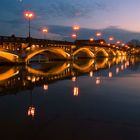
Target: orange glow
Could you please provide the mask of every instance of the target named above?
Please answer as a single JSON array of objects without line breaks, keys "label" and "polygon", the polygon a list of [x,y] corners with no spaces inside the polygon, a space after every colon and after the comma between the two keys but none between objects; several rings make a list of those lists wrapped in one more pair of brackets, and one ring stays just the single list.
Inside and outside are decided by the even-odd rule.
[{"label": "orange glow", "polygon": [[72,76],[72,81],[75,82],[77,78],[74,76],[73,78]]},{"label": "orange glow", "polygon": [[101,32],[97,32],[96,35],[98,37],[100,37],[102,35]]},{"label": "orange glow", "polygon": [[118,41],[115,43],[119,44],[122,42]]},{"label": "orange glow", "polygon": [[102,45],[105,43],[102,41],[99,43]]},{"label": "orange glow", "polygon": [[48,33],[48,28],[43,28],[42,31],[44,33]]},{"label": "orange glow", "polygon": [[109,41],[113,41],[114,39],[115,38],[111,36],[110,38],[109,36]]},{"label": "orange glow", "polygon": [[72,38],[77,38],[77,35],[76,34],[72,34]]},{"label": "orange glow", "polygon": [[92,79],[93,75],[93,71],[90,72],[90,76]]},{"label": "orange glow", "polygon": [[124,70],[124,65],[121,65],[121,70]]},{"label": "orange glow", "polygon": [[29,107],[28,112],[28,116],[34,117],[35,115],[35,107]]},{"label": "orange glow", "polygon": [[94,38],[90,38],[90,42],[93,42],[94,40]]},{"label": "orange glow", "polygon": [[116,74],[120,73],[119,72],[119,68],[116,68]]},{"label": "orange glow", "polygon": [[127,66],[131,65],[130,64],[129,61],[126,62]]},{"label": "orange glow", "polygon": [[0,57],[4,58],[10,61],[11,62],[18,62],[19,60],[19,56],[8,52],[2,51],[0,49]]},{"label": "orange glow", "polygon": [[35,81],[36,83],[36,77],[34,75],[31,80],[33,84]]},{"label": "orange glow", "polygon": [[111,72],[110,71],[108,75],[110,79],[111,78],[113,77],[113,73]]},{"label": "orange glow", "polygon": [[14,70],[16,69],[12,68],[10,69],[5,72],[0,74],[0,81],[2,81],[10,78],[14,76],[19,74],[19,70]]},{"label": "orange glow", "polygon": [[44,90],[48,90],[48,85],[46,83],[43,87]]},{"label": "orange glow", "polygon": [[79,94],[79,88],[78,87],[74,87],[74,88],[73,92],[74,91],[73,95],[76,96],[80,95]]},{"label": "orange glow", "polygon": [[80,30],[80,26],[76,25],[74,27],[73,25],[73,30]]},{"label": "orange glow", "polygon": [[24,14],[25,17],[29,19],[32,19],[34,17],[34,13],[31,11],[25,11]]},{"label": "orange glow", "polygon": [[100,85],[101,83],[101,78],[100,77],[96,77],[96,85]]}]

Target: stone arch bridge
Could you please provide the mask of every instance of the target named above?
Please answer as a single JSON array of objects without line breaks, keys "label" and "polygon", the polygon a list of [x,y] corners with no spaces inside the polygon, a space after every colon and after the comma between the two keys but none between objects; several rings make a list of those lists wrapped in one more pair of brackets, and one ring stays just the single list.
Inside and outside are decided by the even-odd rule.
[{"label": "stone arch bridge", "polygon": [[10,37],[0,36],[0,58],[4,59],[3,60],[15,63],[26,63],[38,55],[44,55],[51,59],[65,59],[69,60],[78,58],[79,57],[93,58],[98,57],[112,57],[124,55],[127,55],[127,50],[125,49],[120,48],[114,45],[108,46],[107,44],[99,43],[83,44],[76,43],[65,41],[47,40],[39,39],[14,37]]}]

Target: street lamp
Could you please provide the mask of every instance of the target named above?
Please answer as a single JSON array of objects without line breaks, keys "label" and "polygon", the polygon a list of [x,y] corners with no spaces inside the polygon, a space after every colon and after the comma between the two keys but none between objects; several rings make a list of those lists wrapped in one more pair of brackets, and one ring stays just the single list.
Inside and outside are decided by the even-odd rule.
[{"label": "street lamp", "polygon": [[122,42],[118,41],[115,43],[119,44]]},{"label": "street lamp", "polygon": [[89,39],[91,43],[92,42],[94,41],[94,38],[91,38]]},{"label": "street lamp", "polygon": [[96,35],[99,39],[102,35],[102,33],[101,32],[97,32]]},{"label": "street lamp", "polygon": [[111,46],[111,43],[114,39],[114,37],[110,36],[109,39],[109,43]]},{"label": "street lamp", "polygon": [[72,38],[76,39],[77,37],[78,36],[74,33],[73,35],[72,33]]},{"label": "street lamp", "polygon": [[71,36],[77,40],[78,34],[76,33],[80,30],[80,26],[76,25],[72,27],[74,32],[75,32],[75,36],[73,33],[74,36]]},{"label": "street lamp", "polygon": [[28,36],[30,39],[31,35],[30,28],[31,24],[30,26],[31,22],[30,24],[32,18],[34,17],[34,13],[31,11],[25,11],[24,14],[25,18],[28,20],[29,28]]},{"label": "street lamp", "polygon": [[110,38],[109,36],[109,41],[113,41],[114,39],[115,38],[111,36]]},{"label": "street lamp", "polygon": [[80,26],[76,25],[74,27],[73,25],[73,30],[77,31],[80,30]]},{"label": "street lamp", "polygon": [[46,35],[48,32],[48,27],[47,29],[46,27],[42,29],[42,31],[44,34],[44,40],[46,36]]}]

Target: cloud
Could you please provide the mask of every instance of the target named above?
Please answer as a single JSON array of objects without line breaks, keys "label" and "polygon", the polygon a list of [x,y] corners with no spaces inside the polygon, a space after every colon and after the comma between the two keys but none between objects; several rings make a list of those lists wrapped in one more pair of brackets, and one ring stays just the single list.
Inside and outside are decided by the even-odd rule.
[{"label": "cloud", "polygon": [[[138,41],[140,37],[140,33],[136,33],[136,32],[129,31],[122,29],[117,26],[112,26],[108,27],[104,29],[99,29],[97,30],[93,29],[81,28],[81,30],[79,32],[78,38],[81,39],[90,39],[88,38],[93,37],[97,38],[96,37],[95,35],[97,31],[101,31],[103,35],[102,36],[104,39],[109,40],[107,39],[111,36],[114,36],[115,40],[121,40],[122,42],[126,42],[132,39],[138,39]],[[49,27],[52,33],[57,34],[59,34],[62,38],[63,36],[63,40],[71,40],[71,36],[72,30],[71,32],[71,27],[66,26],[62,26],[50,25]]]},{"label": "cloud", "polygon": [[45,0],[38,2],[35,0],[34,1],[32,4],[32,7],[31,4],[32,0],[29,2],[25,2],[23,3],[23,7],[29,7],[29,5],[38,13],[41,15],[44,15],[48,17],[46,18],[63,18],[61,17],[68,18],[86,17],[90,15],[89,13],[90,13],[96,10],[107,10],[106,4],[104,2],[100,1],[97,2],[96,0],[77,0],[73,1],[69,0]]}]

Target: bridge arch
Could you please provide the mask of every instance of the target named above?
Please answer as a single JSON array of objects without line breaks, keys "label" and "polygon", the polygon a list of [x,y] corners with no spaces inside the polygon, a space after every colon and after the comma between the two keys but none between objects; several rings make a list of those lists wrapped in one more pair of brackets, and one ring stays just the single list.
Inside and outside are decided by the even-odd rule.
[{"label": "bridge arch", "polygon": [[93,59],[89,59],[89,61],[83,65],[79,65],[75,63],[73,63],[73,67],[82,72],[89,72],[89,71],[91,67],[94,63],[94,60]]},{"label": "bridge arch", "polygon": [[19,62],[19,56],[8,52],[2,51],[0,51],[0,57],[3,58],[8,61],[11,62],[16,63],[14,62]]},{"label": "bridge arch", "polygon": [[19,70],[18,70],[13,67],[11,68],[5,72],[0,74],[0,81],[3,81],[8,79],[14,76],[19,74]]},{"label": "bridge arch", "polygon": [[37,75],[46,76],[51,75],[55,75],[60,74],[68,68],[70,67],[70,64],[66,63],[64,63],[64,64],[60,66],[55,68],[56,69],[49,70],[48,72],[44,72],[40,70],[35,69],[28,66],[27,68],[26,66],[27,71],[30,73]]},{"label": "bridge arch", "polygon": [[112,49],[111,50],[110,48],[108,53],[111,57],[112,54],[112,56],[116,56],[116,52]]},{"label": "bridge arch", "polygon": [[89,57],[94,58],[95,57],[94,53],[89,49],[91,48],[85,47],[81,48],[80,48],[73,53],[73,56],[77,55],[79,52],[85,52]]},{"label": "bridge arch", "polygon": [[70,58],[70,54],[69,54],[62,49],[60,48],[52,47],[48,47],[50,48],[42,48],[34,50],[33,50],[29,53],[27,55],[25,59],[25,63],[26,62],[36,55],[41,53],[44,52],[48,51],[53,53],[56,54],[61,55],[63,58],[68,59]]},{"label": "bridge arch", "polygon": [[[100,56],[108,57],[109,55],[105,49],[103,48],[99,48],[95,51],[95,55],[96,57]],[[101,55],[101,54],[102,54],[103,55]]]}]

